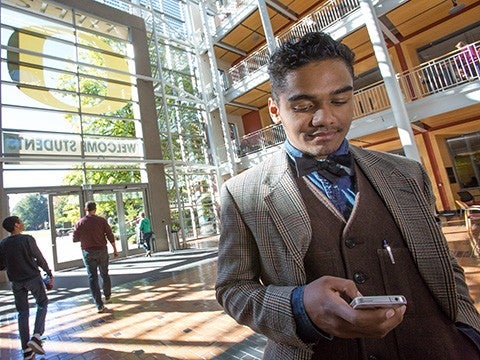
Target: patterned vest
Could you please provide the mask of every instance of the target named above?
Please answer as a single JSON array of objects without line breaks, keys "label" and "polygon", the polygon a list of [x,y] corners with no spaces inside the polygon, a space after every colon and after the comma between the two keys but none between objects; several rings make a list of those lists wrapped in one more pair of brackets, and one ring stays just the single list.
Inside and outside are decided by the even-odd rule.
[{"label": "patterned vest", "polygon": [[[420,275],[400,231],[382,200],[359,167],[355,167],[358,193],[355,206],[348,222],[333,207],[319,190],[305,178],[298,178],[297,182],[308,212],[312,226],[312,240],[304,260],[308,283],[324,275],[353,279],[362,295],[403,294],[407,299],[408,303],[403,322],[383,339],[345,339],[335,338],[331,341],[321,339],[314,349],[313,359],[332,360],[389,359],[454,360],[479,359],[477,350],[471,342],[458,331],[453,323],[440,309]],[[391,247],[395,261],[394,265],[383,245],[385,239]]]}]

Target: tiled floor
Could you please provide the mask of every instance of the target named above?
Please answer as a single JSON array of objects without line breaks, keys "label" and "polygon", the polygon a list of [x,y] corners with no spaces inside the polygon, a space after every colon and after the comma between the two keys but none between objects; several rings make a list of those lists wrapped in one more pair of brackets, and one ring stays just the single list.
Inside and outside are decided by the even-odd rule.
[{"label": "tiled floor", "polygon": [[[45,334],[45,356],[37,355],[37,359],[206,359],[260,359],[265,340],[248,329],[235,323],[229,316],[225,315],[215,299],[213,288],[216,275],[216,250],[181,250],[174,254],[167,252],[154,254],[152,258],[136,257],[112,263],[110,269],[114,285],[112,299],[107,305],[109,311],[99,315],[90,300],[85,273],[83,269],[56,274],[56,289],[49,292],[50,301]],[[21,359],[15,311],[11,292],[4,286],[0,293],[0,359]],[[139,279],[121,284],[120,278],[131,278],[135,276]],[[35,310],[32,306],[30,320],[32,328]]]},{"label": "tiled floor", "polygon": [[[261,359],[265,340],[263,336],[254,333],[246,327],[239,325],[223,312],[215,299],[213,290],[216,273],[216,249],[189,249],[173,253],[167,252],[157,253],[151,258],[139,257],[115,261],[110,267],[114,292],[107,312],[99,315],[91,302],[84,269],[56,273],[56,288],[49,292],[50,303],[47,317],[45,350],[47,354],[36,359],[67,359],[74,360],[89,359],[205,359],[222,360],[245,359]],[[11,292],[6,284],[0,284],[0,359],[21,359],[16,318]],[[470,256],[462,227],[447,229],[447,235],[465,271],[472,295],[480,310],[480,261]],[[34,307],[31,311],[31,325],[34,320]]]}]

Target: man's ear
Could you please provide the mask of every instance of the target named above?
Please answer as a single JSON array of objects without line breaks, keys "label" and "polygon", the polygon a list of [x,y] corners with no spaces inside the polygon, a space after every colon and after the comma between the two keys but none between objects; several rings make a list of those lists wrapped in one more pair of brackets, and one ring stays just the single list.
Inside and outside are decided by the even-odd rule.
[{"label": "man's ear", "polygon": [[275,124],[277,124],[281,123],[281,119],[280,115],[279,108],[275,101],[270,97],[268,100],[268,107],[270,116],[272,120]]}]

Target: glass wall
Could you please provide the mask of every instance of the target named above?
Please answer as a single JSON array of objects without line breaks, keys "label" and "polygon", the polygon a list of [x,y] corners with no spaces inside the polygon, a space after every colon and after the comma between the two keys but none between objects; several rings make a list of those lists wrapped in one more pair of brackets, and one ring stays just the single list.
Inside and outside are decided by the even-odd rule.
[{"label": "glass wall", "polygon": [[167,168],[167,189],[171,211],[173,230],[181,230],[181,235],[187,239],[202,237],[217,233],[218,229],[217,223],[218,219],[216,204],[216,179],[212,164],[206,127],[207,125],[206,110],[199,77],[199,67],[195,51],[196,45],[192,42],[193,36],[189,33],[187,20],[185,16],[187,12],[186,4],[180,1],[166,0],[149,2],[154,11],[147,17],[143,16],[147,24],[152,70],[152,76],[157,80],[155,84],[155,94],[163,158],[172,162]]},{"label": "glass wall", "polygon": [[2,154],[8,160],[4,166],[4,187],[24,187],[44,185],[65,185],[140,182],[141,168],[138,161],[143,158],[143,145],[139,113],[138,94],[128,27],[101,20],[83,12],[36,0],[27,8],[19,6],[17,1],[2,1],[1,22],[1,116]]},{"label": "glass wall", "polygon": [[138,183],[147,181],[146,165],[152,160],[145,157],[144,141],[149,137],[159,136],[160,148],[153,162],[165,164],[167,173],[167,185],[171,210],[178,220],[175,224],[186,238],[215,234],[217,230],[215,174],[206,133],[207,113],[199,80],[198,59],[187,22],[187,3],[175,0],[142,0],[138,2],[107,0],[97,2],[140,17],[144,20],[147,31],[147,43],[152,75],[145,80],[153,84],[159,134],[142,134],[142,121],[155,121],[140,117],[139,85],[145,77],[137,74],[131,33],[128,26],[114,23],[88,13],[46,1],[32,0],[27,8],[24,2],[12,0],[1,0],[1,125],[3,184],[4,188],[43,186]]},{"label": "glass wall", "polygon": [[459,183],[461,188],[468,188],[479,187],[480,173],[480,132],[475,132],[458,137],[447,139],[449,150],[453,160],[455,177],[458,183]]}]

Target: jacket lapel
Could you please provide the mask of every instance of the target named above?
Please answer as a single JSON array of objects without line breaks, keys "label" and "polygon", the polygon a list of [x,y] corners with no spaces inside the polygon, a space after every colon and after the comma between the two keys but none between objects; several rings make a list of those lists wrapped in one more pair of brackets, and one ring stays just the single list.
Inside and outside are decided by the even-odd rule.
[{"label": "jacket lapel", "polygon": [[281,151],[272,158],[271,170],[267,171],[269,175],[264,182],[268,189],[264,200],[276,227],[296,264],[304,271],[304,257],[310,243],[312,233],[310,220],[300,193],[296,184],[295,175],[292,171],[288,162],[288,158],[285,151]]}]

